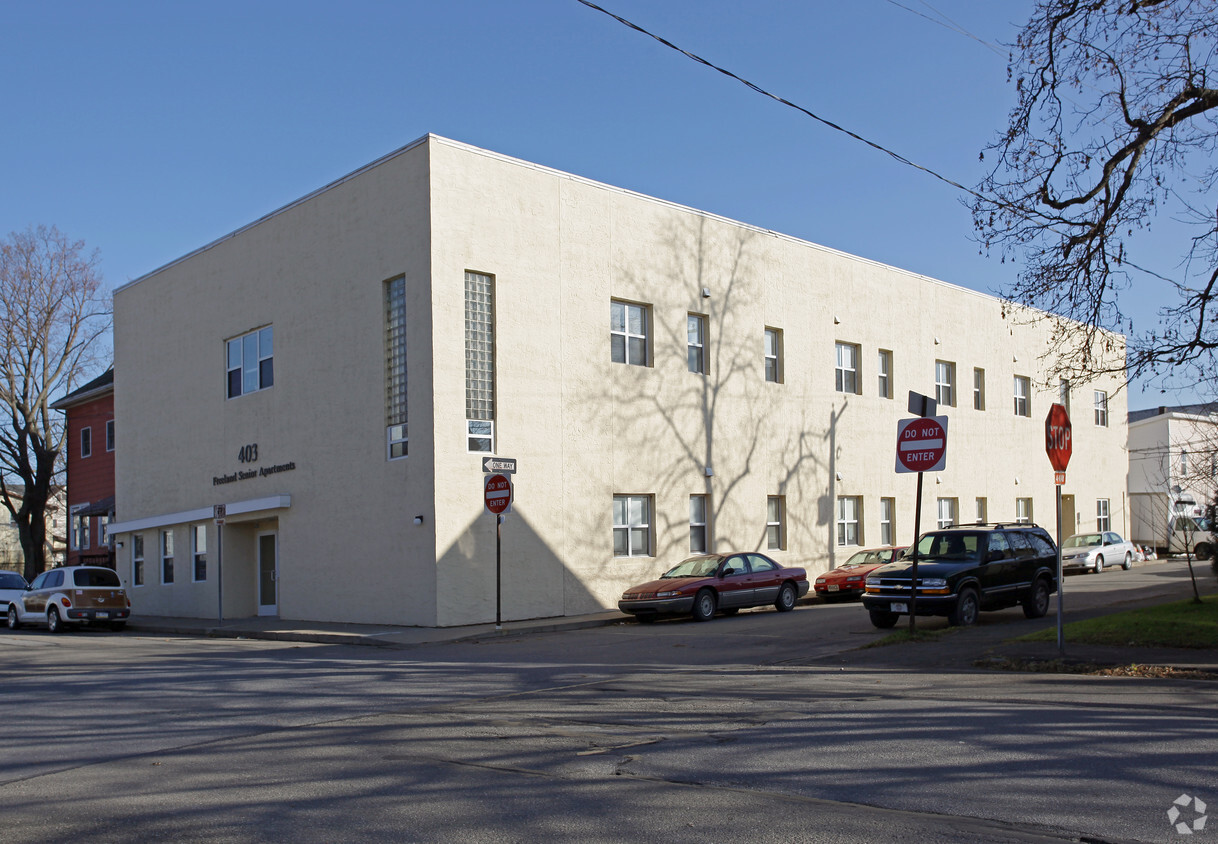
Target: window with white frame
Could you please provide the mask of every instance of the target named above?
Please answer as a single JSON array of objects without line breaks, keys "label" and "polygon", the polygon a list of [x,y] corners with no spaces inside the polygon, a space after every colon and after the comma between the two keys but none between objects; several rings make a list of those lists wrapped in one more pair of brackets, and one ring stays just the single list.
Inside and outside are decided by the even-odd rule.
[{"label": "window with white frame", "polygon": [[988,502],[986,497],[976,497],[976,520],[977,524],[988,524]]},{"label": "window with white frame", "polygon": [[80,429],[80,458],[87,458],[91,456],[92,447],[91,440],[91,427],[86,426]]},{"label": "window with white frame", "polygon": [[113,452],[115,449],[115,420],[107,420],[105,427],[106,443],[105,447],[107,452]]},{"label": "window with white frame", "polygon": [[706,372],[705,344],[706,332],[706,317],[698,314],[687,314],[687,363],[688,369],[691,373],[702,374]]},{"label": "window with white frame", "polygon": [[651,556],[651,522],[652,498],[647,495],[614,495],[613,500],[613,539],[615,556]]},{"label": "window with white frame", "polygon": [[1014,415],[1018,416],[1027,417],[1031,416],[1030,409],[1030,377],[1015,375],[1013,382]]},{"label": "window with white frame", "polygon": [[880,398],[893,399],[892,366],[893,362],[892,351],[881,349],[878,353],[877,363],[878,375],[878,393]]},{"label": "window with white frame", "polygon": [[72,518],[72,546],[74,550],[81,550],[90,548],[90,516],[82,514],[75,514]]},{"label": "window with white frame", "polygon": [[690,540],[689,551],[696,553],[706,553],[708,548],[707,495],[690,495],[690,523],[689,536]]},{"label": "window with white frame", "polygon": [[1017,524],[1030,524],[1033,520],[1033,515],[1032,498],[1026,497],[1016,499],[1016,516],[1015,520]]},{"label": "window with white frame", "polygon": [[981,368],[974,368],[973,390],[974,404],[974,410],[985,411],[985,370]]},{"label": "window with white frame", "polygon": [[1097,519],[1097,530],[1102,532],[1111,530],[1111,524],[1109,506],[1109,499],[1097,499],[1096,505]]},{"label": "window with white frame", "polygon": [[205,524],[191,526],[192,542],[192,578],[194,582],[206,581],[207,577],[207,528]]},{"label": "window with white frame", "polygon": [[1187,476],[1189,472],[1189,454],[1186,450],[1182,450],[1180,456],[1180,476]]},{"label": "window with white frame", "polygon": [[227,397],[231,399],[272,387],[274,382],[273,363],[273,330],[270,325],[226,341],[227,357]]},{"label": "window with white frame", "polygon": [[937,498],[937,526],[941,529],[957,524],[957,499],[953,498]]},{"label": "window with white frame", "polygon": [[955,407],[955,363],[939,360],[935,364],[935,397],[938,404],[944,407]]},{"label": "window with white frame", "polygon": [[494,324],[495,314],[494,277],[486,274],[467,271],[465,275],[465,342],[466,364],[466,426],[467,448],[468,452],[491,452],[495,450],[494,428],[495,412],[495,347]]},{"label": "window with white frame", "polygon": [[107,515],[102,515],[97,518],[98,530],[98,539],[99,547],[103,547],[112,548],[112,538],[109,533],[109,527],[110,517]]},{"label": "window with white frame", "polygon": [[860,545],[862,536],[860,524],[861,508],[861,498],[854,496],[839,496],[837,503],[837,546],[855,546]]},{"label": "window with white frame", "polygon": [[648,366],[649,318],[648,308],[644,305],[611,300],[611,358],[613,362],[641,366]]},{"label": "window with white frame", "polygon": [[1106,391],[1095,390],[1093,395],[1094,397],[1094,422],[1096,426],[1104,427],[1108,427],[1108,395]]},{"label": "window with white frame", "polygon": [[136,586],[144,585],[144,538],[142,534],[133,534],[131,537],[132,551],[132,583]]},{"label": "window with white frame", "polygon": [[1058,403],[1064,407],[1068,416],[1070,413],[1070,395],[1071,393],[1069,380],[1063,379],[1059,379],[1059,392]]},{"label": "window with white frame", "polygon": [[384,283],[385,324],[385,386],[386,408],[386,456],[391,460],[408,456],[407,392],[406,297],[405,277],[401,276]]},{"label": "window with white frame", "polygon": [[782,342],[782,333],[780,329],[766,327],[764,331],[764,362],[765,378],[767,382],[781,383],[783,379]]},{"label": "window with white frame", "polygon": [[835,386],[837,392],[853,394],[857,394],[859,381],[858,374],[859,346],[853,344],[838,342],[836,346]]},{"label": "window with white frame", "polygon": [[161,531],[160,536],[161,568],[161,582],[164,584],[170,584],[174,582],[174,549],[173,532],[171,531]]},{"label": "window with white frame", "polygon": [[785,517],[785,496],[768,496],[767,501],[767,548],[773,550],[783,550],[786,546]]},{"label": "window with white frame", "polygon": [[895,509],[895,498],[884,497],[880,498],[880,545],[891,546],[896,544]]}]

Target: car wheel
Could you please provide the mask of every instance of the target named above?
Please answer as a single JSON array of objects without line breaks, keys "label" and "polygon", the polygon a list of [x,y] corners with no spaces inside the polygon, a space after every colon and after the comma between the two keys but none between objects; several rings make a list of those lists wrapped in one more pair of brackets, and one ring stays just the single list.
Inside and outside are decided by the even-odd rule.
[{"label": "car wheel", "polygon": [[976,622],[979,612],[979,599],[976,590],[972,588],[966,588],[959,593],[955,605],[948,615],[949,624],[956,626],[970,626]]},{"label": "car wheel", "polygon": [[1127,552],[1122,568],[1127,571],[1132,568],[1132,553]]},{"label": "car wheel", "polygon": [[874,609],[869,611],[870,618],[874,627],[881,629],[889,629],[895,626],[899,618],[897,613],[881,610]]},{"label": "car wheel", "polygon": [[779,591],[774,605],[778,612],[786,612],[791,610],[795,607],[798,597],[796,590],[793,584],[788,582],[783,584]]},{"label": "car wheel", "polygon": [[63,625],[58,611],[56,607],[52,606],[48,610],[46,619],[48,631],[53,634],[57,634],[63,632]]},{"label": "car wheel", "polygon": [[110,630],[115,632],[119,632],[123,631],[126,627],[126,621],[117,621],[115,622],[111,622],[109,626]]},{"label": "car wheel", "polygon": [[709,589],[703,589],[695,596],[692,612],[692,616],[695,621],[703,622],[711,620],[715,613],[717,603],[715,593]]},{"label": "car wheel", "polygon": [[1031,594],[1023,601],[1023,609],[1026,618],[1033,619],[1045,616],[1049,607],[1050,593],[1047,581],[1043,577],[1037,579],[1033,585]]},{"label": "car wheel", "polygon": [[1201,542],[1195,548],[1195,555],[1198,560],[1211,559],[1212,548],[1210,544],[1205,542]]},{"label": "car wheel", "polygon": [[16,607],[12,604],[9,604],[7,612],[7,625],[10,630],[16,630],[20,628],[21,624]]},{"label": "car wheel", "polygon": [[1097,556],[1096,561],[1093,568],[1094,573],[1098,574],[1102,572],[1104,568],[1104,560],[1102,556]]}]

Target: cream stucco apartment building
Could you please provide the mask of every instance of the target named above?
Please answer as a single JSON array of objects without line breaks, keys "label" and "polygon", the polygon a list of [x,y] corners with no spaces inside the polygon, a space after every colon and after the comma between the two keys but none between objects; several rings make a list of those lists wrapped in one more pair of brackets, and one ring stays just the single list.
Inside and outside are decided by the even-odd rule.
[{"label": "cream stucco apartment building", "polygon": [[[895,473],[896,428],[911,390],[937,396],[950,423],[947,468],[926,478],[923,529],[942,521],[1054,520],[1054,478],[1044,450],[1044,416],[1064,385],[1042,365],[1048,329],[1006,313],[999,299],[764,230],[431,135],[115,291],[115,413],[127,433],[116,466],[118,566],[138,612],[190,616],[277,614],[284,618],[447,627],[496,618],[496,524],[484,509],[483,460],[488,454],[517,460],[513,508],[501,527],[502,618],[554,617],[612,607],[625,586],[654,576],[695,549],[756,549],[815,574],[842,561],[858,547],[912,540],[916,475]],[[1074,454],[1064,491],[1069,525],[1124,520],[1125,400],[1116,381],[1067,387],[1074,406]],[[222,548],[213,508],[225,504]]]}]

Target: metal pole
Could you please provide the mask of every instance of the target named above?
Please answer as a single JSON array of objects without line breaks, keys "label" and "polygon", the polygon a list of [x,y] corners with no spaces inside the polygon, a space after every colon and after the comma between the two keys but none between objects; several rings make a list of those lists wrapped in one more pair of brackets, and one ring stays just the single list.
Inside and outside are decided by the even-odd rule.
[{"label": "metal pole", "polygon": [[224,619],[223,614],[223,588],[222,565],[223,541],[223,523],[217,526],[217,572],[218,594],[218,620],[222,623]]},{"label": "metal pole", "polygon": [[1058,593],[1057,622],[1057,642],[1059,654],[1064,656],[1063,616],[1064,610],[1064,586],[1062,568],[1062,554],[1061,550],[1062,534],[1062,489],[1060,483],[1056,486],[1057,548],[1057,589]]},{"label": "metal pole", "polygon": [[503,515],[496,515],[496,627],[496,631],[501,631],[501,527],[503,520]]},{"label": "metal pole", "polygon": [[910,615],[909,631],[913,635],[916,631],[916,598],[918,579],[918,553],[917,544],[920,533],[920,518],[922,505],[923,473],[918,471],[915,512],[915,531],[912,549],[911,590],[909,609]]}]

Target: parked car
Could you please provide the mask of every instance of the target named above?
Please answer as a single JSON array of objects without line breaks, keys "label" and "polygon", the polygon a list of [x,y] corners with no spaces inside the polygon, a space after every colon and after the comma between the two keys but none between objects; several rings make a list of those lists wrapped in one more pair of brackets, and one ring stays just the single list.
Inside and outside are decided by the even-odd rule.
[{"label": "parked car", "polygon": [[743,608],[772,604],[780,612],[790,611],[810,588],[804,568],[786,567],[755,551],[692,556],[666,572],[658,579],[632,587],[623,593],[618,605],[622,612],[633,615],[641,622],[652,622],[659,616],[690,614],[697,621],[709,621],[717,612],[730,615]]},{"label": "parked car", "polygon": [[78,566],[51,569],[39,574],[21,596],[8,604],[7,621],[9,629],[16,629],[25,624],[45,624],[51,633],[58,633],[73,625],[103,625],[115,630],[123,630],[130,616],[131,604],[116,572],[105,567]]},{"label": "parked car", "polygon": [[865,578],[872,571],[899,558],[907,546],[866,549],[855,553],[840,566],[817,577],[814,582],[813,588],[816,595],[827,600],[843,598],[857,598],[863,594]]},{"label": "parked car", "polygon": [[[1028,619],[1046,615],[1051,594],[1057,591],[1057,549],[1048,533],[1039,526],[1028,524],[995,524],[949,527],[923,534],[917,541],[918,572],[917,615],[946,616],[952,625],[973,625],[980,611],[1000,609],[1021,604]],[[902,559],[873,571],[866,579],[863,605],[868,609],[873,625],[879,628],[893,628],[900,616],[911,612],[912,580],[912,552],[908,550]]]},{"label": "parked car", "polygon": [[1119,565],[1126,570],[1130,569],[1135,558],[1140,556],[1134,544],[1125,540],[1115,532],[1105,531],[1100,532],[1075,534],[1064,540],[1061,547],[1062,565],[1063,573],[1076,570],[1100,573],[1107,566]]},{"label": "parked car", "polygon": [[21,574],[11,571],[0,571],[0,612],[7,614],[9,604],[20,597],[28,587],[28,583]]}]

